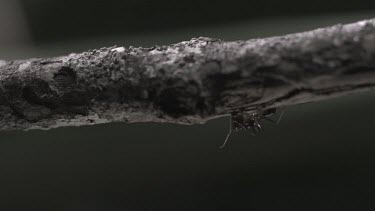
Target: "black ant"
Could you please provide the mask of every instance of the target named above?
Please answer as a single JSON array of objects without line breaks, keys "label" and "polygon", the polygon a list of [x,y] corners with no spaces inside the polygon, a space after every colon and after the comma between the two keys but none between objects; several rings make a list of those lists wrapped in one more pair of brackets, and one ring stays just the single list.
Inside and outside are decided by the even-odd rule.
[{"label": "black ant", "polygon": [[226,138],[224,142],[219,148],[224,148],[226,145],[231,134],[233,129],[236,132],[240,130],[242,130],[249,131],[251,135],[255,135],[263,130],[261,124],[260,125],[261,120],[266,120],[278,125],[284,113],[284,111],[281,112],[278,119],[276,121],[270,118],[268,118],[276,113],[276,108],[269,108],[271,109],[262,110],[258,110],[254,112],[251,113],[245,112],[242,113],[240,112],[233,114],[230,115],[230,124],[229,131]]}]

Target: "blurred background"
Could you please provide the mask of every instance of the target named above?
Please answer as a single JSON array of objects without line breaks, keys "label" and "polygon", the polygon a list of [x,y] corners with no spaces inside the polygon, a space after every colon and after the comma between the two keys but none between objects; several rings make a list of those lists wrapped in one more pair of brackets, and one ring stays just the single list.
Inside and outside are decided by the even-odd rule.
[{"label": "blurred background", "polygon": [[[229,118],[223,118],[210,121],[206,124],[190,126],[148,123],[124,124],[119,123],[73,128],[62,128],[45,131],[26,131],[0,132],[0,210],[157,210],[257,210],[286,209],[290,210],[375,209],[375,123],[375,91],[371,91],[321,102],[286,108],[284,117],[279,126],[265,124],[265,132],[255,137],[245,132],[232,133],[227,149],[219,150],[228,132]],[[174,43],[194,37],[207,36],[230,40],[246,39],[278,35],[307,30],[339,23],[348,23],[375,16],[375,1],[316,0],[312,1],[284,0],[235,0],[229,1],[207,0],[174,1],[164,0],[125,0],[121,1],[73,0],[58,1],[50,0],[0,0],[0,59],[20,59],[32,57],[50,57],[107,46],[148,46]]]}]

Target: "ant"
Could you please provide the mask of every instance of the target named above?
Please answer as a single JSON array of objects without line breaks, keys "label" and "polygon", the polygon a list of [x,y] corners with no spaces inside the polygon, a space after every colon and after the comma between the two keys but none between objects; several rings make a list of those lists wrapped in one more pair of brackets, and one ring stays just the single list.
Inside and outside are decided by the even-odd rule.
[{"label": "ant", "polygon": [[263,130],[261,124],[260,125],[261,120],[266,120],[276,125],[279,124],[284,113],[284,111],[281,112],[277,120],[276,121],[270,118],[268,118],[276,113],[276,108],[269,108],[271,109],[262,110],[258,109],[258,110],[252,113],[246,113],[248,112],[231,114],[230,117],[229,127],[229,131],[226,138],[224,142],[219,148],[224,148],[226,145],[233,130],[236,132],[240,130],[242,130],[249,131],[251,135],[255,136],[255,135]]}]

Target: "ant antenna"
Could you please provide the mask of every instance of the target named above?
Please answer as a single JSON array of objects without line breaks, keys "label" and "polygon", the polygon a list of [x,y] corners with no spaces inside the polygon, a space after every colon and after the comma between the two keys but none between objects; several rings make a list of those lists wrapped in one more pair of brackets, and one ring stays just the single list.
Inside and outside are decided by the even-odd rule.
[{"label": "ant antenna", "polygon": [[229,126],[229,131],[224,142],[219,148],[221,149],[225,147],[227,143],[232,132],[232,115],[230,115]]}]

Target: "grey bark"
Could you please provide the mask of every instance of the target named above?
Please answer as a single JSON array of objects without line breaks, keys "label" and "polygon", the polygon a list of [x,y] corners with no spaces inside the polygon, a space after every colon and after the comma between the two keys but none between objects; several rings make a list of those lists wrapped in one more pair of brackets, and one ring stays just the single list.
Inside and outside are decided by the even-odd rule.
[{"label": "grey bark", "polygon": [[375,86],[375,19],[344,25],[338,25],[306,32],[271,38],[226,42],[216,39],[202,37],[168,46],[157,46],[150,48],[135,48],[111,47],[53,58],[42,58],[12,61],[0,61],[0,130],[44,128],[54,128],[62,126],[87,125],[110,122],[166,122],[186,124],[204,123],[209,119],[225,115],[241,115],[297,104],[326,99],[349,93],[368,89]]}]

